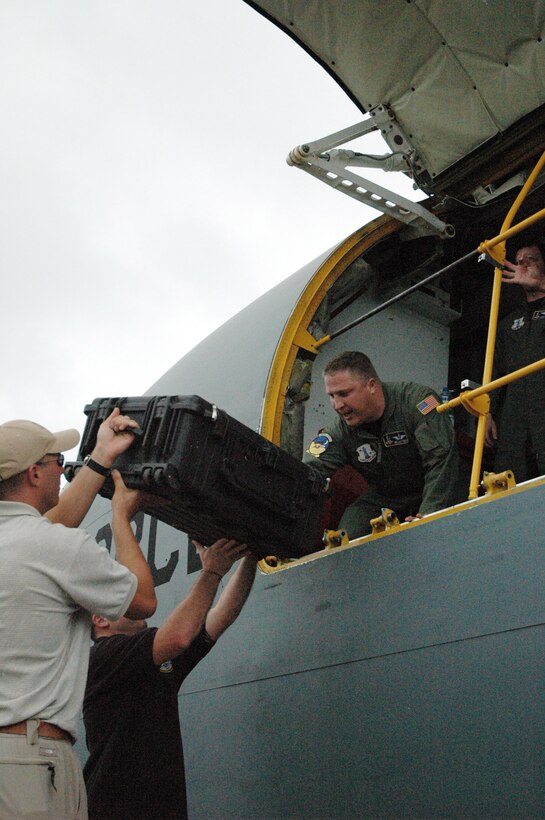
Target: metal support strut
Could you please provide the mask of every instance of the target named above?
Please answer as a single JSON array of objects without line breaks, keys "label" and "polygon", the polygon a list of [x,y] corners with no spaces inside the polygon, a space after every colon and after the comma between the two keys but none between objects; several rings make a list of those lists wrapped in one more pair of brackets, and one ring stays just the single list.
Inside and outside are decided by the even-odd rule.
[{"label": "metal support strut", "polygon": [[[447,239],[455,234],[453,226],[445,223],[422,206],[363,177],[347,170],[347,166],[356,167],[378,168],[387,171],[401,171],[411,175],[413,167],[419,166],[415,150],[397,122],[394,115],[387,106],[380,105],[371,111],[368,119],[318,140],[297,146],[288,154],[287,163],[303,170],[334,188],[377,210],[394,217],[400,221],[421,229],[426,234],[433,233]],[[378,155],[365,154],[348,150],[335,150],[339,145],[379,129],[392,149],[392,154]]]}]

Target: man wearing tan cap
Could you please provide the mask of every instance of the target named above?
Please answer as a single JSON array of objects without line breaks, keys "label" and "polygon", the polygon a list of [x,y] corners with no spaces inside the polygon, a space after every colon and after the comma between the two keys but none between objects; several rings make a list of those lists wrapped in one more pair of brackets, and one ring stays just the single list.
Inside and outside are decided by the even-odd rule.
[{"label": "man wearing tan cap", "polygon": [[72,750],[86,680],[92,611],[114,620],[124,615],[136,619],[148,617],[156,610],[156,600],[151,573],[129,523],[139,506],[139,494],[126,488],[117,470],[112,473],[116,488],[112,503],[112,527],[116,544],[117,562],[83,530],[73,529],[80,524],[116,457],[132,443],[131,429],[136,423],[115,410],[99,429],[95,450],[72,483],[59,495],[64,458],[61,452],[75,447],[80,439],[76,429],[53,433],[33,422],[18,420],[0,425],[0,652],[0,818],[38,817],[59,820],[87,817],[87,805],[80,765]]}]

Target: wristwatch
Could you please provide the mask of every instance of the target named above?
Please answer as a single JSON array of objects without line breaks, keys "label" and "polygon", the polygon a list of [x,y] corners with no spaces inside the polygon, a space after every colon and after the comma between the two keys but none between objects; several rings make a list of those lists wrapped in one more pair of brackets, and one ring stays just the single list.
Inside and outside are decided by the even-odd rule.
[{"label": "wristwatch", "polygon": [[103,466],[91,458],[88,454],[83,461],[83,465],[88,467],[97,473],[104,477],[109,477],[111,470]]}]

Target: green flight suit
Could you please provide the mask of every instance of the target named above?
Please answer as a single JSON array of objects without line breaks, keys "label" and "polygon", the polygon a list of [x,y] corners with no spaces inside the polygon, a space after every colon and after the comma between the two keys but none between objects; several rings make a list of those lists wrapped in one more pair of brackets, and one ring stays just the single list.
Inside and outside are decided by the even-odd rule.
[{"label": "green flight suit", "polygon": [[383,416],[377,423],[350,428],[340,416],[312,441],[303,461],[328,476],[348,463],[365,478],[369,486],[356,501],[344,511],[339,527],[347,530],[350,539],[371,532],[370,519],[380,515],[382,507],[393,508],[401,522],[408,515],[425,514],[450,506],[454,503],[458,468],[458,456],[452,424],[447,414],[437,414],[435,407],[439,400],[433,390],[426,386],[409,382],[382,383],[386,405]]},{"label": "green flight suit", "polygon": [[[491,411],[498,426],[498,441],[493,470],[499,472],[509,469],[513,471],[516,481],[521,482],[545,473],[545,369],[514,382],[491,394]],[[545,298],[521,305],[502,319],[498,326],[494,364],[494,379],[545,357]]]}]

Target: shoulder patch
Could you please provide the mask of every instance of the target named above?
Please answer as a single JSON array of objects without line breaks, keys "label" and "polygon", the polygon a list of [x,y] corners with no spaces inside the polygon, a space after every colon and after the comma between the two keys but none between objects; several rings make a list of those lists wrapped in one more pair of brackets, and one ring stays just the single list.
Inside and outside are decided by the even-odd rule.
[{"label": "shoulder patch", "polygon": [[362,463],[369,463],[377,458],[377,452],[373,446],[369,443],[365,443],[356,448],[358,456],[358,461]]},{"label": "shoulder patch", "polygon": [[329,434],[325,433],[321,433],[316,436],[310,444],[306,452],[311,455],[318,457],[326,451],[329,446],[332,442],[332,438]]},{"label": "shoulder patch", "polygon": [[419,403],[416,407],[421,414],[425,415],[438,406],[439,401],[431,394]]},{"label": "shoulder patch", "polygon": [[164,673],[169,673],[173,671],[173,665],[171,660],[167,660],[162,663],[159,667],[159,672]]}]

